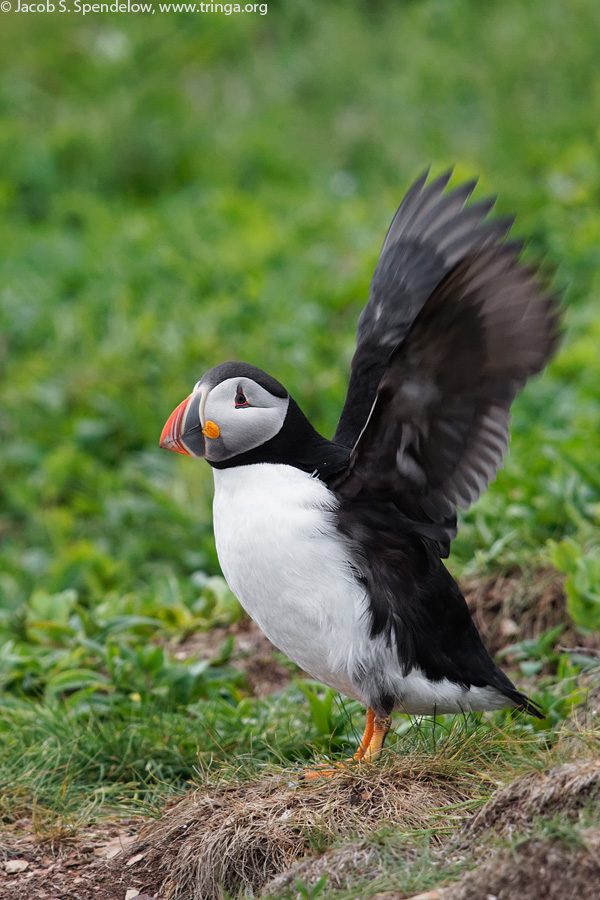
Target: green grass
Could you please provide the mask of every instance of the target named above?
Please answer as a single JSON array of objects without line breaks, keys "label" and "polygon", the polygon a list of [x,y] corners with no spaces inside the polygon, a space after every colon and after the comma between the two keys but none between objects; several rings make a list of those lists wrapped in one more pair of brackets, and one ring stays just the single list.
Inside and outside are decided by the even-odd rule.
[{"label": "green grass", "polygon": [[[194,631],[234,621],[240,610],[219,577],[211,524],[210,467],[158,451],[157,439],[168,414],[208,367],[233,357],[258,364],[283,381],[318,428],[331,436],[343,401],[357,318],[389,219],[411,180],[430,162],[435,173],[456,162],[456,180],[481,175],[477,196],[499,192],[499,212],[519,212],[515,233],[530,237],[529,255],[543,257],[566,295],[563,349],[544,376],[532,382],[514,405],[511,454],[495,485],[464,518],[449,564],[457,576],[554,566],[567,575],[569,624],[584,635],[600,627],[600,399],[600,253],[598,79],[600,8],[595,0],[541,0],[519,5],[456,0],[363,3],[281,0],[264,16],[3,16],[0,40],[4,76],[0,88],[0,634],[0,780],[3,816],[78,823],[106,811],[154,808],[193,775],[194,767],[298,762],[316,751],[347,752],[360,725],[356,707],[294,684],[272,701],[255,700],[221,646],[207,665],[177,660],[172,647]],[[500,715],[479,731],[500,726],[538,748],[524,765],[541,765],[573,703],[580,699],[580,661],[555,652],[544,638],[518,649],[521,677],[531,677],[549,715],[539,729]],[[435,732],[398,725],[401,741],[434,741]],[[505,772],[524,768],[507,753]]]}]

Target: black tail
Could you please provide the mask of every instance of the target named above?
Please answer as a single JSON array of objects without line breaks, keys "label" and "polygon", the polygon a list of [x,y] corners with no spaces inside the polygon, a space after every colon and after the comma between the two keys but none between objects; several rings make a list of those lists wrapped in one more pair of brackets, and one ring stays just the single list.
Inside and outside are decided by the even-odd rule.
[{"label": "black tail", "polygon": [[513,688],[512,690],[508,691],[504,689],[503,693],[512,700],[513,700],[516,708],[525,712],[539,719],[543,719],[546,717],[541,706],[537,703],[528,698],[525,694]]}]

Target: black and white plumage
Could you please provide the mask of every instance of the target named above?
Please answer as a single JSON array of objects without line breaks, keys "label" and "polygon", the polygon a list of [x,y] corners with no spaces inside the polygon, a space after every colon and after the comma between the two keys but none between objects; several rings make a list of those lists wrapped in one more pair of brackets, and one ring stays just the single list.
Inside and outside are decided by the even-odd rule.
[{"label": "black and white plumage", "polygon": [[529,377],[542,370],[556,347],[559,315],[556,299],[546,290],[535,269],[520,262],[521,244],[505,240],[513,220],[486,220],[494,201],[466,204],[475,187],[474,181],[445,194],[449,173],[427,184],[425,174],[412,186],[392,221],[372,281],[369,300],[360,317],[348,393],[333,442],[318,434],[280,383],[249,363],[226,362],[208,371],[165,424],[160,445],[210,462],[215,478],[214,525],[219,561],[231,589],[272,642],[314,678],[362,702],[385,726],[374,752],[379,750],[393,709],[417,715],[517,707],[539,717],[539,708],[519,691],[490,658],[471,619],[461,591],[442,563],[456,530],[456,509],[470,506],[493,478],[507,449],[510,404]]}]

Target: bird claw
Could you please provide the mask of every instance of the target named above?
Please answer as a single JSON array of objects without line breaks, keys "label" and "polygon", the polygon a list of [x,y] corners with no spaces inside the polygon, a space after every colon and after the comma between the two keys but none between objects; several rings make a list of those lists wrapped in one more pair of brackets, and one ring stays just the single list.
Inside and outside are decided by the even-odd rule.
[{"label": "bird claw", "polygon": [[302,783],[319,779],[329,779],[348,772],[350,766],[356,765],[361,760],[351,757],[336,763],[323,763],[314,765],[307,768],[300,774],[299,779]]}]

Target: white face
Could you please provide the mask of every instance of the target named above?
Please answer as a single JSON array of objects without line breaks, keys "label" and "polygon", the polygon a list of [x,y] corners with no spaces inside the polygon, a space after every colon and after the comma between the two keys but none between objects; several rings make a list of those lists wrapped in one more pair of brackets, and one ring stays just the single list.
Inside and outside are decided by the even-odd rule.
[{"label": "white face", "polygon": [[228,378],[211,387],[201,381],[196,386],[191,398],[201,391],[200,404],[190,402],[190,416],[198,415],[199,422],[185,421],[182,438],[185,444],[185,432],[191,427],[199,425],[204,436],[204,456],[208,461],[217,462],[226,460],[253,449],[265,443],[276,435],[282,427],[288,410],[289,398],[276,397],[248,376]]}]

